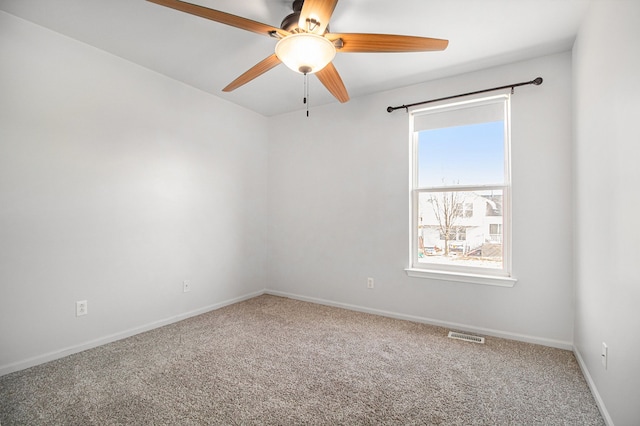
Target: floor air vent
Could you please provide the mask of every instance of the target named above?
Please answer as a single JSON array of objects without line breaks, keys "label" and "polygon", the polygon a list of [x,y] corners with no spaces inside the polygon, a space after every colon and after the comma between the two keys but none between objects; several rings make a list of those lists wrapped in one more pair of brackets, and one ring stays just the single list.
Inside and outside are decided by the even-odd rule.
[{"label": "floor air vent", "polygon": [[466,334],[450,331],[448,335],[449,339],[450,338],[471,342],[484,344],[486,340],[482,337]]}]

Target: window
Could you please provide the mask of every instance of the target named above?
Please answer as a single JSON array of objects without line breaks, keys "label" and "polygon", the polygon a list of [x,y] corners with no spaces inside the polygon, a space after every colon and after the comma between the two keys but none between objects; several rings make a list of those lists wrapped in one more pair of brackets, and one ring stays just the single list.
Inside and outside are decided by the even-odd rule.
[{"label": "window", "polygon": [[512,286],[515,281],[511,276],[511,259],[509,234],[511,221],[510,214],[510,99],[507,94],[417,110],[411,113],[411,257],[407,273],[412,276],[457,280],[508,286]]},{"label": "window", "polygon": [[499,224],[490,224],[489,227],[490,236],[491,240],[500,243],[502,242],[502,224],[497,223]]},{"label": "window", "polygon": [[473,213],[473,203],[457,203],[456,207],[457,211],[457,216],[460,217],[472,217]]}]

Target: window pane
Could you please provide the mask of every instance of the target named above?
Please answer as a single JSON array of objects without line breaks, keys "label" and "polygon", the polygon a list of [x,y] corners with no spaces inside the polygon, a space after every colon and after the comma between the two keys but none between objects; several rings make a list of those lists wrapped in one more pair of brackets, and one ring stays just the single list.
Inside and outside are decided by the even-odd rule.
[{"label": "window pane", "polygon": [[[420,192],[418,199],[418,262],[425,263],[503,269],[502,215],[503,207],[503,191],[499,190],[466,192],[462,191]],[[471,214],[467,215],[468,210]]]},{"label": "window pane", "polygon": [[420,131],[418,135],[418,186],[422,188],[449,185],[469,185],[504,184],[504,121],[495,121],[493,122]]}]

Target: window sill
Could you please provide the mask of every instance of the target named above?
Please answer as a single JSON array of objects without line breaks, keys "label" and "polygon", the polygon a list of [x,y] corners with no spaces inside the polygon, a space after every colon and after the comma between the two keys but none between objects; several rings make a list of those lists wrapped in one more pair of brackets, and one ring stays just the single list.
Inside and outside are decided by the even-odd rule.
[{"label": "window sill", "polygon": [[444,271],[429,270],[412,268],[406,268],[405,271],[409,277],[443,280],[485,285],[505,287],[513,287],[517,281],[517,279],[510,277],[494,276],[464,273]]}]

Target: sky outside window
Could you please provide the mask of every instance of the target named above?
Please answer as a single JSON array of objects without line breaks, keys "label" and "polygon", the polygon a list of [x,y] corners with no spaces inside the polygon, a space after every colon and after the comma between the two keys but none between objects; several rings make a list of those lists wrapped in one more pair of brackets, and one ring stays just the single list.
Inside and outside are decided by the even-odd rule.
[{"label": "sky outside window", "polygon": [[504,184],[504,121],[492,122],[461,126],[434,129],[419,132],[418,149],[418,187],[426,187],[448,185],[463,185]]}]

